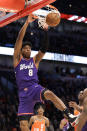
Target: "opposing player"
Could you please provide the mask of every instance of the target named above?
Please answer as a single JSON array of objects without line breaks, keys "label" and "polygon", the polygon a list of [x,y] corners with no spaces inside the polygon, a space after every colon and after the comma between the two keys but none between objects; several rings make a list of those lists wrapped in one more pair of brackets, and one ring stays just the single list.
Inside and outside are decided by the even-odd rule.
[{"label": "opposing player", "polygon": [[[69,107],[75,108],[74,109],[74,115],[76,116],[80,115],[81,111],[82,113],[83,107],[83,102],[84,98],[83,95],[83,91],[80,91],[78,96],[79,104],[75,103],[77,102],[71,101],[69,103]],[[74,131],[77,131],[77,126],[78,125],[74,126]]]},{"label": "opposing player", "polygon": [[[83,95],[83,91],[80,91],[78,96],[79,104],[75,103],[77,102],[71,101],[69,102],[69,106],[73,108],[74,108],[74,114],[77,115],[82,112],[83,108],[83,99],[84,99]],[[77,114],[77,112],[78,112],[78,113]]]},{"label": "opposing player", "polygon": [[44,116],[45,106],[43,103],[37,102],[34,107],[34,116],[31,117],[29,123],[29,129],[31,126],[31,131],[35,131],[36,130],[41,131],[45,131],[46,127],[49,131],[49,119],[48,118]]},{"label": "opposing player", "polygon": [[83,103],[83,110],[79,118],[79,122],[77,126],[77,131],[87,131],[87,87],[85,90],[84,88],[83,96],[83,100],[84,98]]},{"label": "opposing player", "polygon": [[38,83],[38,79],[37,72],[39,64],[45,54],[49,42],[48,41],[48,26],[46,25],[42,28],[44,28],[44,33],[45,33],[43,37],[44,37],[41,48],[40,49],[36,55],[32,58],[30,58],[31,52],[31,43],[29,42],[23,43],[23,39],[27,28],[30,23],[34,21],[34,19],[32,15],[29,15],[29,16],[25,23],[21,29],[19,33],[18,38],[17,38],[14,50],[14,66],[16,75],[16,79],[18,87],[19,93],[19,101],[18,114],[20,122],[20,125],[21,131],[28,131],[28,122],[30,115],[34,114],[33,113],[33,109],[34,105],[37,101],[45,100],[43,99],[49,100],[53,102],[57,109],[61,110],[67,116],[69,120],[73,122],[74,118],[75,119],[73,115],[69,113],[68,109],[67,108],[63,102],[52,92],[51,91],[46,89],[46,90],[40,85]]}]

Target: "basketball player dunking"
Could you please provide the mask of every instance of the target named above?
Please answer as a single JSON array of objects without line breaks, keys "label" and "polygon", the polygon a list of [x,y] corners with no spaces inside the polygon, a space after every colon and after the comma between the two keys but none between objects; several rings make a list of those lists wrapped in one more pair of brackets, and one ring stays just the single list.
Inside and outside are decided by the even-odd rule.
[{"label": "basketball player dunking", "polygon": [[70,114],[67,108],[64,104],[54,93],[49,90],[45,89],[40,85],[38,83],[38,79],[37,72],[39,64],[45,54],[46,50],[47,50],[48,42],[48,26],[46,25],[42,28],[44,28],[44,39],[42,45],[42,46],[36,55],[32,58],[30,58],[31,52],[31,44],[32,43],[28,42],[22,44],[23,39],[27,28],[29,23],[33,22],[34,20],[33,16],[31,15],[29,15],[29,16],[25,23],[21,29],[19,33],[18,38],[17,38],[14,50],[14,66],[16,75],[16,79],[18,87],[19,95],[19,103],[18,114],[20,122],[20,125],[21,131],[28,131],[28,120],[30,116],[31,115],[33,114],[33,110],[34,104],[38,101],[45,100],[43,99],[50,100],[53,102],[57,109],[61,110],[68,118],[71,122],[73,122],[75,118],[74,117],[72,114]]}]

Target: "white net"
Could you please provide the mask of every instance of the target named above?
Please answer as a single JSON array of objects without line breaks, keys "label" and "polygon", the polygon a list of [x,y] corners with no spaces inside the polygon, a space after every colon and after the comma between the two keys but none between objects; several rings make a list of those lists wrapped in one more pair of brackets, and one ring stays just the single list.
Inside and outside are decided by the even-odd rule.
[{"label": "white net", "polygon": [[40,28],[44,28],[43,27],[46,22],[46,18],[42,17],[44,18],[40,17],[38,19],[38,24]]},{"label": "white net", "polygon": [[46,24],[46,17],[48,14],[53,12],[58,13],[58,11],[54,6],[48,5],[43,8],[45,9],[40,9],[32,13],[37,16],[38,16],[38,24],[40,28],[43,28],[44,24]]}]

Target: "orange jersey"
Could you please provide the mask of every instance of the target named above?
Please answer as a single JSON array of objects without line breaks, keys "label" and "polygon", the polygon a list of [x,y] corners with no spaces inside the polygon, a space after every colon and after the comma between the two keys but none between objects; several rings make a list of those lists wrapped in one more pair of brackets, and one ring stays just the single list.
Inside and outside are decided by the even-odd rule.
[{"label": "orange jersey", "polygon": [[[76,116],[80,114],[80,112],[76,110],[74,110],[74,115],[76,115]],[[77,127],[77,124],[74,128],[74,131],[76,131]]]},{"label": "orange jersey", "polygon": [[31,131],[45,131],[45,120],[39,121],[40,120],[35,120],[34,124],[32,126]]}]

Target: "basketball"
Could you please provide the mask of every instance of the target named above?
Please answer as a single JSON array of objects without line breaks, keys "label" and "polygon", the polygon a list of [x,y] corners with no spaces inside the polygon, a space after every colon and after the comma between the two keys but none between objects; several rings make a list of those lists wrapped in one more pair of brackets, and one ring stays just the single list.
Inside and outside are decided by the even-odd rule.
[{"label": "basketball", "polygon": [[58,12],[54,13],[56,12],[53,12],[49,13],[46,17],[46,22],[49,26],[53,27],[57,26],[60,22],[61,18],[60,17],[60,13],[59,12],[57,13]]}]

